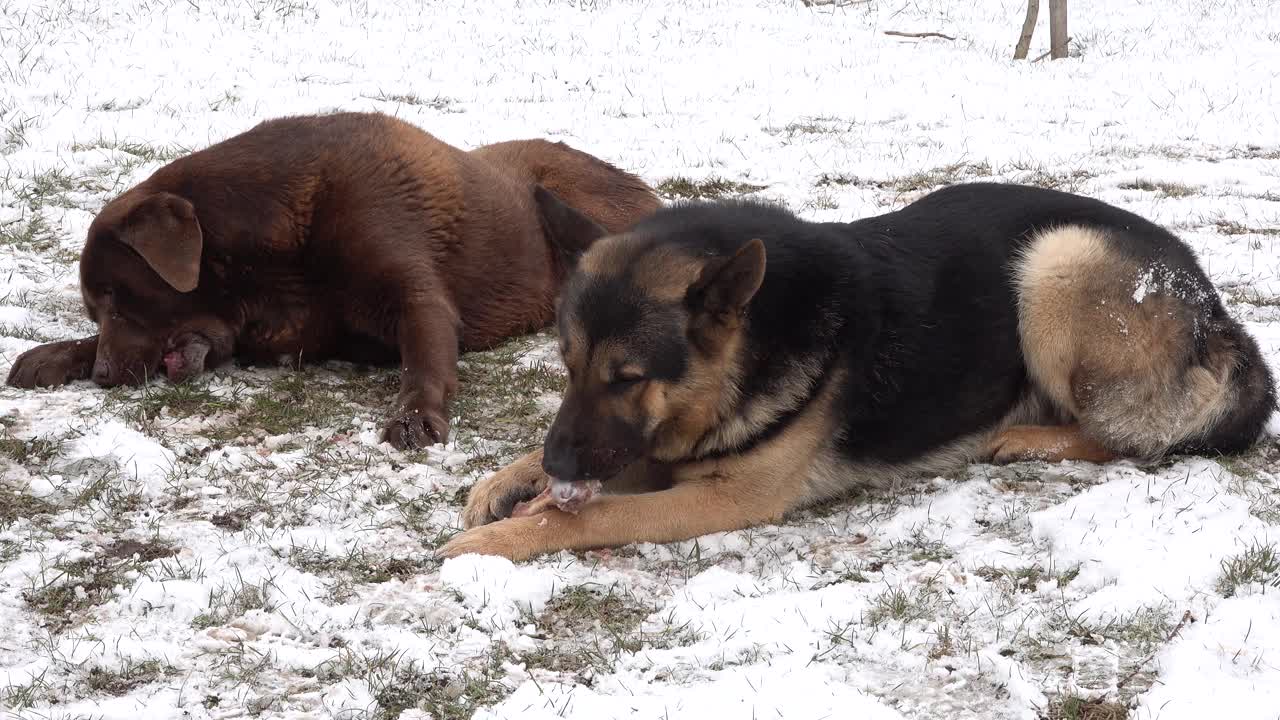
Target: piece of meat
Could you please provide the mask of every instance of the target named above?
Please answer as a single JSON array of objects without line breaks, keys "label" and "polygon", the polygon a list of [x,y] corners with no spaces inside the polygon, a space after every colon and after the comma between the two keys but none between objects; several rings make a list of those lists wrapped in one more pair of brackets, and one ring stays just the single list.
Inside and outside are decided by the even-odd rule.
[{"label": "piece of meat", "polygon": [[601,480],[563,481],[553,478],[542,493],[530,500],[515,504],[510,517],[519,517],[535,515],[549,510],[553,506],[567,513],[577,514],[581,509],[601,488]]},{"label": "piece of meat", "polygon": [[182,382],[203,372],[205,368],[205,360],[211,348],[210,342],[202,336],[192,333],[187,333],[174,340],[174,346],[163,354],[163,361],[167,377],[173,382]]}]

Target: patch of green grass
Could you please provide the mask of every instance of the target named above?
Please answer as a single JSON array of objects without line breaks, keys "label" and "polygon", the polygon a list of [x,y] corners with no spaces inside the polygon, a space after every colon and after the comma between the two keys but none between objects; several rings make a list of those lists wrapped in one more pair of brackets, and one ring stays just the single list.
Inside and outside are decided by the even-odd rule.
[{"label": "patch of green grass", "polygon": [[269,435],[276,435],[298,431],[308,426],[322,427],[336,420],[339,416],[347,413],[349,406],[337,392],[326,384],[315,381],[315,373],[306,371],[295,371],[286,373],[271,382],[267,388],[252,397],[242,419],[248,419],[259,429]]},{"label": "patch of green grass", "polygon": [[223,625],[255,609],[270,612],[275,608],[270,599],[273,583],[269,577],[259,582],[248,582],[237,571],[237,576],[234,580],[213,590],[210,595],[209,609],[192,619],[192,626],[198,629],[203,629]]},{"label": "patch of green grass", "polygon": [[815,590],[836,585],[847,583],[865,583],[871,580],[861,570],[853,569],[855,570],[847,570],[833,578],[827,579],[814,584],[811,589]]},{"label": "patch of green grass", "polygon": [[537,649],[519,657],[529,668],[572,673],[611,671],[622,654],[638,652],[645,648],[668,648],[696,642],[698,636],[685,626],[668,626],[656,631],[646,632],[641,629],[642,623],[658,609],[654,604],[643,601],[621,587],[586,584],[567,588],[555,596],[538,616],[528,620],[537,626],[544,639]]},{"label": "patch of green grass", "polygon": [[144,425],[151,423],[163,414],[171,418],[208,417],[219,413],[234,411],[240,406],[242,387],[233,386],[229,396],[216,394],[209,386],[209,376],[202,376],[180,383],[173,383],[159,379],[138,387],[117,387],[108,392],[108,402],[128,420]]},{"label": "patch of green grass", "polygon": [[[45,677],[48,671],[46,670],[26,684],[11,684],[0,688],[0,707],[15,710],[21,710],[34,707],[42,704],[52,704],[58,702],[60,696],[51,685],[46,681]],[[22,716],[14,713],[15,718]]]},{"label": "patch of green grass", "polygon": [[701,180],[694,180],[681,176],[667,178],[659,183],[655,189],[658,195],[669,200],[681,199],[694,200],[715,199],[749,194],[763,190],[766,186],[753,184],[714,176]]},{"label": "patch of green grass", "polygon": [[453,532],[441,518],[440,514],[442,510],[461,507],[465,505],[470,487],[463,486],[450,495],[442,492],[426,492],[409,499],[397,498],[390,502],[391,510],[398,514],[405,529],[413,534],[426,548],[435,549],[444,545],[452,536]]},{"label": "patch of green grass", "polygon": [[923,583],[910,588],[893,587],[887,588],[872,599],[871,606],[867,612],[866,619],[867,623],[874,627],[879,627],[891,621],[906,623],[927,619],[935,615],[941,605],[941,595],[934,583]]},{"label": "patch of green grass", "polygon": [[1130,646],[1138,653],[1146,653],[1165,642],[1175,625],[1169,607],[1162,605],[1142,608],[1131,613],[1087,619],[1082,615],[1072,615],[1061,608],[1054,611],[1051,626],[1078,640],[1084,645],[1101,645],[1109,641]]},{"label": "patch of green grass", "polygon": [[0,138],[0,154],[5,154],[25,147],[29,144],[28,133],[34,125],[35,118],[19,114],[15,114],[14,118],[4,128],[3,134]]},{"label": "patch of green grass", "polygon": [[85,684],[90,692],[120,697],[127,694],[139,687],[156,681],[177,671],[172,665],[153,659],[137,661],[125,659],[119,668],[92,668],[89,672]]},{"label": "patch of green grass", "polygon": [[1122,189],[1136,190],[1155,193],[1161,197],[1167,197],[1178,198],[1192,196],[1199,192],[1197,188],[1185,184],[1168,181],[1158,181],[1146,179],[1138,179],[1122,183],[1117,186]]},{"label": "patch of green grass", "polygon": [[60,248],[58,231],[36,210],[29,210],[20,218],[0,223],[0,245],[7,245],[31,252],[44,254]]},{"label": "patch of green grass", "polygon": [[985,162],[972,163],[963,161],[921,171],[896,178],[878,186],[891,189],[898,193],[905,193],[929,190],[992,175],[991,166]]},{"label": "patch of green grass", "polygon": [[887,187],[887,183],[883,181],[878,181],[865,179],[858,176],[841,173],[823,173],[816,179],[814,183],[816,187],[854,186],[863,187]]},{"label": "patch of green grass", "polygon": [[975,569],[974,574],[990,582],[997,583],[1003,583],[1016,592],[1031,592],[1035,591],[1039,583],[1053,579],[1040,565],[1033,565],[1020,568],[1001,568],[988,565]]},{"label": "patch of green grass", "polygon": [[178,400],[178,415],[208,415],[218,412],[231,412],[235,415],[225,424],[206,432],[212,440],[227,442],[238,438],[295,433],[307,428],[344,427],[357,415],[372,415],[380,418],[388,409],[398,387],[398,374],[382,368],[361,368],[340,366],[326,368],[308,367],[284,372],[250,395],[245,388],[233,388],[230,397],[216,396],[198,384],[187,390],[175,385],[151,405],[158,407],[169,401]]},{"label": "patch of green grass", "polygon": [[815,187],[838,187],[851,186],[891,191],[900,194],[933,190],[945,186],[992,176],[992,167],[986,162],[973,163],[961,161],[889,179],[876,179],[841,173],[823,173],[815,181]]},{"label": "patch of green grass", "polygon": [[602,671],[612,668],[617,656],[625,652],[635,652],[643,648],[643,638],[637,631],[642,621],[657,609],[615,586],[580,585],[568,588],[554,597],[534,622],[552,641],[522,658],[529,667],[574,673],[586,667],[594,667]]},{"label": "patch of green grass", "polygon": [[938,562],[953,557],[953,553],[942,538],[929,537],[923,525],[911,529],[910,535],[906,538],[895,541],[891,544],[891,548],[897,553],[907,555],[910,560],[917,562]]},{"label": "patch of green grass", "polygon": [[16,326],[16,325],[0,323],[0,336],[22,339],[42,343],[52,342],[57,338],[38,328],[31,325]]},{"label": "patch of green grass", "polygon": [[157,539],[144,542],[129,540],[119,542],[107,548],[105,552],[75,561],[55,563],[51,568],[42,568],[40,576],[32,578],[30,588],[22,593],[23,599],[31,609],[44,617],[44,625],[56,633],[74,624],[83,612],[108,600],[115,587],[127,583],[131,574],[139,570],[140,566],[153,560],[174,554],[176,550],[166,543]]},{"label": "patch of green grass", "polygon": [[1087,699],[1076,696],[1069,696],[1052,700],[1045,715],[1043,720],[1125,720],[1128,716],[1128,707],[1122,704],[1100,699]]},{"label": "patch of green grass", "polygon": [[1057,573],[1056,577],[1059,588],[1065,587],[1075,580],[1079,576],[1082,567],[1079,563],[1073,566]]},{"label": "patch of green grass", "polygon": [[789,138],[798,135],[838,134],[847,131],[854,123],[834,117],[810,117],[788,123],[784,126],[765,128],[766,132],[773,134],[784,134]]},{"label": "patch of green grass", "polygon": [[391,558],[377,557],[360,548],[353,548],[342,556],[329,555],[316,548],[296,546],[290,549],[287,559],[290,564],[302,571],[331,578],[330,595],[335,602],[345,602],[356,596],[355,585],[384,583],[394,579],[404,580],[421,573],[434,564],[434,560],[425,556],[414,558],[399,557]]},{"label": "patch of green grass", "polygon": [[1230,236],[1250,234],[1255,234],[1273,236],[1280,235],[1280,227],[1260,227],[1248,226],[1236,221],[1223,218],[1215,219],[1213,223],[1219,233]]},{"label": "patch of green grass", "polygon": [[1071,170],[1066,170],[1055,168],[1051,169],[1039,164],[1027,163],[1013,163],[1007,171],[1010,175],[1009,182],[1071,192],[1079,192],[1083,190],[1086,182],[1096,177],[1096,173],[1082,168]]},{"label": "patch of green grass", "polygon": [[[1265,294],[1253,288],[1236,288],[1223,292],[1231,303],[1245,303],[1260,307],[1280,307],[1280,297]],[[1225,458],[1218,461],[1225,465],[1230,462],[1232,458]]]},{"label": "patch of green grass", "polygon": [[540,402],[541,397],[550,394],[559,395],[564,389],[564,375],[556,368],[540,363],[520,364],[517,357],[529,346],[527,342],[516,341],[489,351],[468,353],[459,364],[459,391],[452,404],[453,425],[451,431],[459,447],[471,455],[465,469],[473,471],[493,471],[513,459],[540,446],[554,416],[555,406],[549,408]]},{"label": "patch of green grass", "polygon": [[359,655],[344,649],[335,659],[325,663],[308,673],[324,684],[331,684],[349,678],[363,678],[367,684],[376,704],[367,715],[372,720],[395,720],[408,710],[421,710],[437,720],[468,720],[481,708],[496,704],[508,696],[514,688],[503,682],[506,675],[502,665],[513,658],[505,643],[497,642],[485,657],[460,667],[424,670],[414,662],[404,662],[402,653],[395,651],[366,655]]},{"label": "patch of green grass", "polygon": [[[25,519],[32,520],[40,516],[56,514],[59,510],[57,506],[47,501],[9,487],[5,482],[0,482],[0,529],[5,528],[17,521]],[[5,450],[6,454],[10,451]]]},{"label": "patch of green grass", "polygon": [[94,177],[73,175],[59,167],[40,172],[30,178],[26,185],[19,188],[16,194],[17,199],[25,203],[29,211],[35,211],[44,206],[54,206],[67,209],[81,207],[71,196],[76,193],[101,193],[109,188]]},{"label": "patch of green grass", "polygon": [[135,158],[137,163],[148,162],[169,162],[190,153],[190,149],[180,145],[157,145],[141,142],[112,140],[101,137],[93,141],[81,143],[73,143],[70,149],[74,152],[84,152],[98,149],[122,152]]},{"label": "patch of green grass", "polygon": [[1218,592],[1224,597],[1233,597],[1242,586],[1258,583],[1264,586],[1280,588],[1280,552],[1275,544],[1263,544],[1256,541],[1240,553],[1221,561],[1221,574],[1215,586]]},{"label": "patch of green grass", "polygon": [[439,111],[450,112],[463,112],[454,108],[457,102],[454,98],[438,95],[429,98],[425,98],[414,93],[388,93],[380,90],[377,94],[363,96],[371,99],[383,102],[390,102],[399,104],[431,108]]},{"label": "patch of green grass", "polygon": [[[61,441],[45,437],[36,437],[24,440],[13,436],[6,430],[0,430],[0,456],[6,457],[21,465],[42,465],[52,459],[58,452],[61,445]],[[0,508],[0,517],[3,517],[3,508]]]}]

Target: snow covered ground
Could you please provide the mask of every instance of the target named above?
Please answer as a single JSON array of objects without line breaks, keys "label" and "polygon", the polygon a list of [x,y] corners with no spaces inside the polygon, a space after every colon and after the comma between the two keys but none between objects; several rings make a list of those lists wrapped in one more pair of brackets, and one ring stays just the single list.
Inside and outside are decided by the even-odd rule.
[{"label": "snow covered ground", "polygon": [[[1280,718],[1280,441],[1273,437],[1242,459],[1179,458],[1153,469],[1130,464],[985,467],[823,507],[781,524],[681,543],[550,557],[524,564],[471,556],[438,563],[430,551],[454,531],[467,486],[533,442],[555,408],[556,360],[546,335],[465,358],[454,445],[408,456],[377,444],[377,424],[396,384],[392,373],[336,364],[295,374],[270,368],[225,369],[191,386],[103,392],[86,382],[55,391],[0,390],[0,709],[20,718],[752,718]],[[531,135],[564,140],[638,172],[670,195],[749,192],[782,201],[812,219],[843,220],[891,209],[940,184],[982,177],[1081,190],[1166,223],[1187,239],[1280,370],[1280,16],[1271,0],[1074,0],[1070,60],[1011,62],[1023,0],[869,0],[814,7],[781,0],[520,0],[516,2],[356,0],[0,0],[0,373],[34,343],[91,333],[78,304],[76,257],[90,219],[105,201],[170,159],[278,115],[352,108],[393,112],[462,147]],[[886,37],[884,30],[945,32],[956,40]],[[1031,56],[1047,49],[1046,9]]]}]

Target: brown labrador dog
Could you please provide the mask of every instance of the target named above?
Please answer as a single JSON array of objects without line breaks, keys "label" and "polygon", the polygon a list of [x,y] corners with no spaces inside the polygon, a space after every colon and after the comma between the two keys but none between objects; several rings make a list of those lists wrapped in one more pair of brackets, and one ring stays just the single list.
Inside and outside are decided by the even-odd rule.
[{"label": "brown labrador dog", "polygon": [[233,358],[248,362],[289,363],[335,358],[401,364],[401,388],[383,437],[399,449],[446,441],[459,350],[481,349],[549,325],[560,284],[581,247],[571,246],[582,215],[615,232],[660,207],[654,192],[637,177],[565,144],[538,140],[510,141],[462,151],[407,123],[382,114],[342,113],[274,119],[167,165],[105,206],[91,224],[81,256],[80,277],[84,306],[100,332],[92,337],[37,346],[15,359],[7,384],[28,389],[90,378],[103,387],[141,383],[160,373],[180,382]]}]

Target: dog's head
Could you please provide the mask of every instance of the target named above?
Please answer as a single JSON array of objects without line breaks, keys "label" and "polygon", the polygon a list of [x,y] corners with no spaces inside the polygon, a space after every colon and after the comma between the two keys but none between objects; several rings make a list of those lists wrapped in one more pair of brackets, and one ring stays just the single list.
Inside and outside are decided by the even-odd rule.
[{"label": "dog's head", "polygon": [[561,294],[556,312],[561,354],[568,371],[568,385],[560,408],[544,443],[543,468],[549,475],[565,480],[608,479],[643,455],[662,462],[685,458],[725,414],[735,399],[745,309],[765,278],[765,246],[759,239],[743,238],[734,250],[721,254],[702,254],[680,244],[670,243],[642,223],[623,234],[599,238],[581,255]]},{"label": "dog's head", "polygon": [[98,347],[92,378],[99,386],[133,385],[163,373],[176,382],[184,380],[231,357],[233,336],[230,322],[211,311],[208,292],[200,286],[204,236],[194,208],[187,199],[165,192],[149,192],[140,187],[109,203],[91,224],[81,256],[81,291],[87,314],[99,326]]}]

